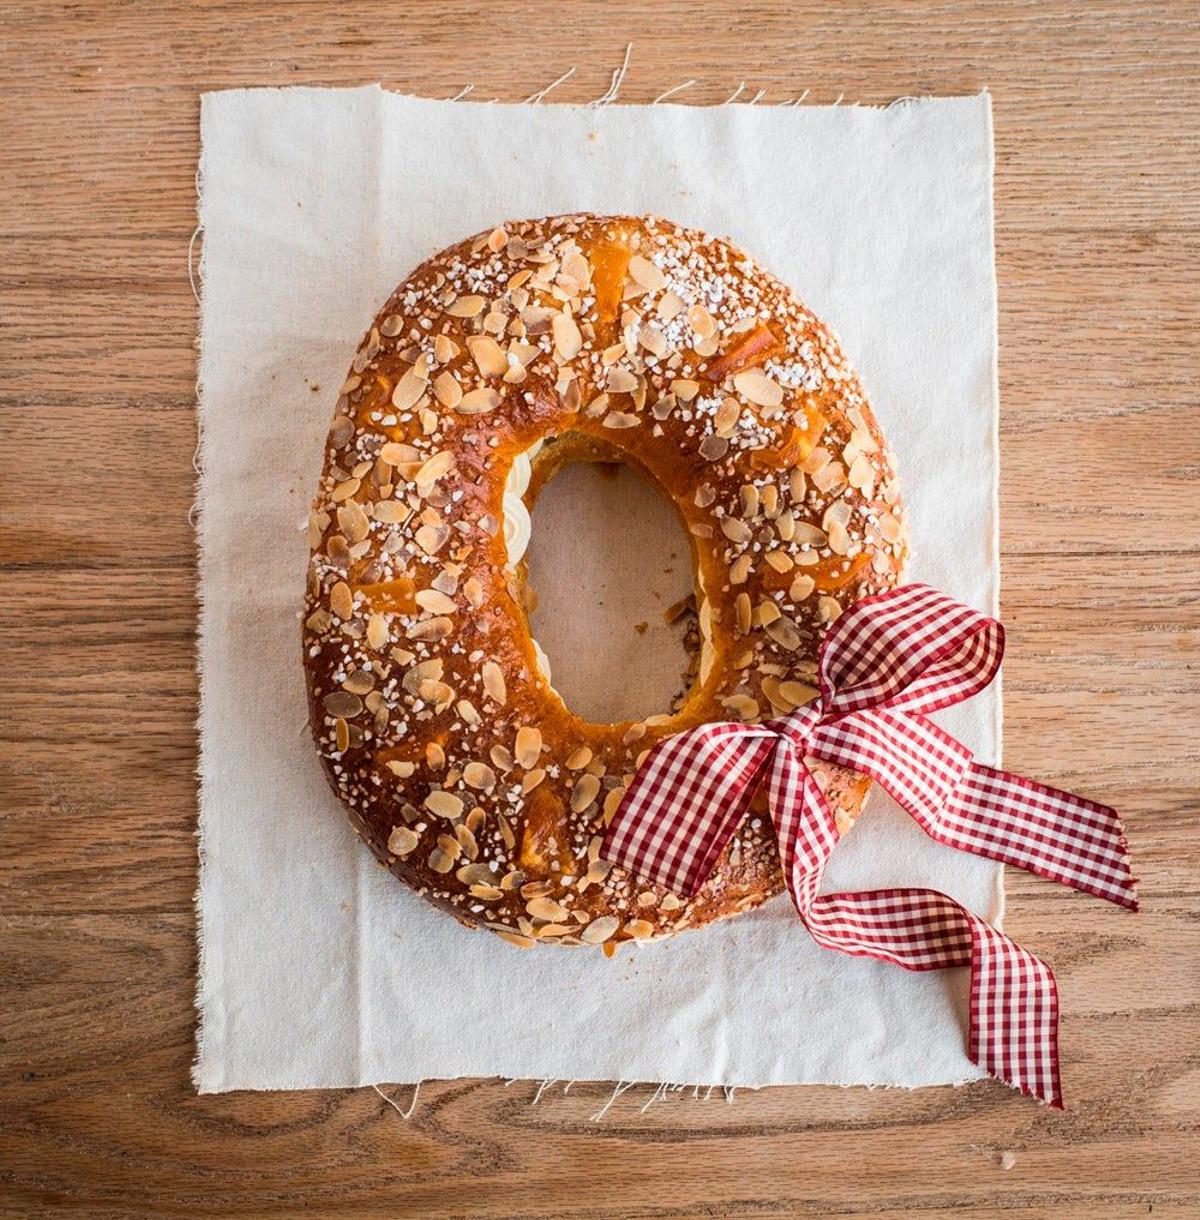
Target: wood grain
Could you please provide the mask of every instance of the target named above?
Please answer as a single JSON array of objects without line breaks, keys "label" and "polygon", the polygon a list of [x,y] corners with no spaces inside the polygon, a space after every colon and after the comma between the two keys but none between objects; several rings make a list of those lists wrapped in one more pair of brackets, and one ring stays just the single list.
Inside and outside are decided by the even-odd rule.
[{"label": "wood grain", "polygon": [[[0,1127],[0,1213],[18,1215],[657,1217],[839,1215],[1192,1217],[1200,1210],[1199,731],[1200,411],[1195,380],[1200,298],[1200,14],[1193,3],[732,3],[487,4],[25,3],[0,5],[0,621]],[[185,255],[194,224],[199,92],[240,85],[382,83],[418,94],[520,100],[576,64],[555,98],[582,102],[603,93],[628,41],[635,47],[622,98],[642,102],[691,77],[679,101],[723,102],[742,80],[765,99],[883,103],[905,94],[993,91],[997,126],[997,253],[1000,288],[1007,758],[1045,780],[1083,787],[1126,812],[1146,910],[1133,919],[1025,876],[1010,876],[1009,927],[1055,964],[1062,990],[1067,1113],[1048,1113],[992,1083],[914,1093],[785,1088],[706,1101],[675,1094],[643,1111],[649,1090],[626,1093],[597,1124],[607,1086],[552,1087],[533,1106],[534,1085],[479,1081],[427,1084],[408,1123],[371,1090],[195,1097],[188,1081],[193,1032],[195,739],[193,488],[195,320]]]}]

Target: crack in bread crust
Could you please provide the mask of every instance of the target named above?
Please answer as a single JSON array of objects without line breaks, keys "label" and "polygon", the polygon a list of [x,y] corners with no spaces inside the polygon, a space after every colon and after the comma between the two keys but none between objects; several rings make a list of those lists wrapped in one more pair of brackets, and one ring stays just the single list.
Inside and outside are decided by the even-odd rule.
[{"label": "crack in bread crust", "polygon": [[[754,907],[783,889],[770,821],[756,805],[700,893],[686,901],[599,859],[600,837],[646,751],[665,736],[713,719],[767,719],[812,698],[818,645],[829,624],[854,599],[895,585],[907,554],[907,536],[894,464],[857,378],[832,335],[782,283],[729,243],[654,217],[605,217],[580,214],[510,224],[451,246],[416,269],[393,293],[363,340],[337,402],[309,527],[312,548],[303,631],[311,726],[328,778],[367,845],[396,876],[467,924],[490,928],[514,943],[604,944],[662,936]],[[508,560],[503,528],[505,484],[514,459],[542,440],[527,504],[559,462],[593,451],[628,462],[657,484],[674,503],[692,540],[700,653],[696,678],[679,708],[638,722],[592,725],[567,708],[537,666],[522,601],[522,576]],[[868,788],[865,778],[824,764],[812,764],[843,828],[858,816]]]}]

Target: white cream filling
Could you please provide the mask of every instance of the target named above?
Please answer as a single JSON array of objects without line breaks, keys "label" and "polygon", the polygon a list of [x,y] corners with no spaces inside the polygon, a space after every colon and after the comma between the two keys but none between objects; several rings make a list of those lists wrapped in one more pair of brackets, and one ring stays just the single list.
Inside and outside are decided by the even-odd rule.
[{"label": "white cream filling", "polygon": [[[509,564],[515,566],[525,554],[531,537],[531,521],[529,512],[522,498],[531,478],[531,460],[541,448],[543,442],[538,441],[526,451],[515,456],[506,481],[502,502],[504,536]],[[547,656],[536,640],[531,637],[535,657],[547,683],[551,683],[551,667]]]}]

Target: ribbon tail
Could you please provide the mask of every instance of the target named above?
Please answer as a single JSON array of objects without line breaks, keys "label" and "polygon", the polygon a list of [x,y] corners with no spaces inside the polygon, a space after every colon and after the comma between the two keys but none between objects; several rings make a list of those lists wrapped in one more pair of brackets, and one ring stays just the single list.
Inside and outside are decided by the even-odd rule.
[{"label": "ribbon tail", "polygon": [[1136,911],[1136,892],[1120,818],[1114,809],[1027,778],[978,763],[963,745],[921,714],[871,709],[819,726],[809,745],[810,754],[869,775],[896,799],[932,839],[957,849],[1012,865]]},{"label": "ribbon tail", "polygon": [[1048,965],[984,921],[964,911],[972,932],[969,1056],[982,1070],[1058,1110],[1063,1108],[1058,1049],[1059,1000],[1055,976]]},{"label": "ribbon tail", "polygon": [[818,897],[800,914],[814,940],[824,948],[856,956],[876,958],[915,972],[960,967],[971,967],[968,1055],[986,1073],[1056,1108],[1062,1108],[1057,1039],[1058,999],[1054,975],[1046,964],[944,894],[928,889],[907,888],[830,894]]},{"label": "ribbon tail", "polygon": [[1135,911],[1139,905],[1122,823],[1117,810],[1025,777],[972,761],[934,824],[923,828],[935,839],[962,850],[996,859]]}]

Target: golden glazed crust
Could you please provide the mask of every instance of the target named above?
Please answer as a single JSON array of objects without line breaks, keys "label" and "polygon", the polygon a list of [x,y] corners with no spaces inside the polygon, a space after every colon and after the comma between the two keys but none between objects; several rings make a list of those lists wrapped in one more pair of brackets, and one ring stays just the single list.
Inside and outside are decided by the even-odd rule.
[{"label": "golden glazed crust", "polygon": [[[811,699],[818,645],[829,622],[853,599],[894,586],[906,555],[905,531],[894,466],[858,381],[831,334],[784,285],[729,243],[657,218],[570,215],[508,225],[457,244],[424,263],[395,291],[370,328],[338,400],[313,511],[304,646],[312,730],[329,779],[371,850],[397,877],[468,924],[487,926],[514,942],[615,943],[663,935],[757,906],[782,886],[770,822],[752,812],[699,895],[686,901],[599,860],[600,836],[645,752],[664,736],[715,719],[770,717]],[[522,604],[523,569],[508,561],[503,500],[514,461],[539,443],[526,503],[564,461],[625,460],[659,485],[674,503],[693,542],[700,649],[694,682],[678,708],[640,723],[584,723],[567,708],[539,669]],[[814,769],[844,825],[857,816],[868,786],[863,777],[818,763]]]}]

